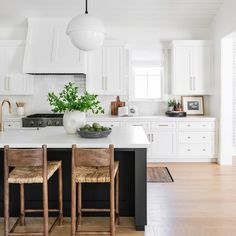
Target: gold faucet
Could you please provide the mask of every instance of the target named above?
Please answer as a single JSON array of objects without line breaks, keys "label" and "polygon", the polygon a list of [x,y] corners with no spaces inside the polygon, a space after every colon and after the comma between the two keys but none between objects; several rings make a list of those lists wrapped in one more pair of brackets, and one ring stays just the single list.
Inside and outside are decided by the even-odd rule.
[{"label": "gold faucet", "polygon": [[3,105],[6,103],[8,103],[9,107],[9,113],[11,113],[12,109],[10,101],[5,99],[1,104],[0,109],[0,132],[3,131],[4,131],[3,115]]}]

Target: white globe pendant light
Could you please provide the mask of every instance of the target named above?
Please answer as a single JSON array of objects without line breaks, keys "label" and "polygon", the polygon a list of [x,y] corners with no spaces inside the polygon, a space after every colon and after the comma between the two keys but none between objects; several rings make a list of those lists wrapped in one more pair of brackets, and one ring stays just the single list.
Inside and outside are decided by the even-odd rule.
[{"label": "white globe pendant light", "polygon": [[74,46],[81,50],[85,51],[89,51],[94,50],[102,46],[104,40],[105,34],[105,28],[103,22],[99,19],[97,17],[91,16],[88,14],[87,5],[87,0],[86,1],[86,9],[85,14],[81,14],[74,17],[69,23],[67,29],[67,34],[70,38],[71,41]]}]

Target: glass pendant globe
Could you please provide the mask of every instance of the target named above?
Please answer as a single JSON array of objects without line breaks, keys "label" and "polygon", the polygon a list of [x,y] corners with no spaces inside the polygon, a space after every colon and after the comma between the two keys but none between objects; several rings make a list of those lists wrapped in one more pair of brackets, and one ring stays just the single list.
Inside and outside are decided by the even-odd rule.
[{"label": "glass pendant globe", "polygon": [[81,14],[77,16],[76,16],[72,19],[68,25],[67,30],[67,34],[70,38],[71,41],[74,46],[81,50],[85,51],[89,51],[94,50],[102,46],[104,40],[105,34],[105,28],[103,22],[99,19],[97,17],[91,16],[87,14]]}]

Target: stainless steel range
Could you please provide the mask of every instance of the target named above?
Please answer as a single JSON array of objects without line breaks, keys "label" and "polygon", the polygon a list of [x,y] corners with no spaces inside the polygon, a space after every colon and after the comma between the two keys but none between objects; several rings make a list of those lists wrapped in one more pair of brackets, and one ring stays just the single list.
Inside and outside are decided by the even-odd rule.
[{"label": "stainless steel range", "polygon": [[35,114],[27,116],[23,118],[22,119],[22,126],[25,127],[38,127],[55,126],[63,126],[63,114],[59,114],[53,113],[52,114],[48,113],[38,113],[40,114]]}]

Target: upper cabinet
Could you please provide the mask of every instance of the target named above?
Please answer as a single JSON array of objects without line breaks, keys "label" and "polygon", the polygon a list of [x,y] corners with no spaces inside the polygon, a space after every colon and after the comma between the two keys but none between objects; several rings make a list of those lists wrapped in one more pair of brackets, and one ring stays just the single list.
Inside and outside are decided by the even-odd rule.
[{"label": "upper cabinet", "polygon": [[173,67],[172,76],[172,94],[179,95],[210,95],[212,92],[213,62],[212,41],[194,40],[188,40],[190,41],[182,40],[178,40],[173,42],[172,47],[172,69]]},{"label": "upper cabinet", "polygon": [[33,94],[33,78],[29,75],[24,75],[22,69],[23,65],[23,61],[25,46],[24,42],[16,40],[4,40],[0,42],[0,95],[28,95]]},{"label": "upper cabinet", "polygon": [[54,73],[71,74],[86,73],[86,53],[74,47],[71,42],[69,38],[66,34],[66,30],[68,23],[70,19],[64,18],[28,18],[28,29],[24,62],[23,71],[30,74]]},{"label": "upper cabinet", "polygon": [[88,67],[86,81],[87,91],[95,93],[99,95],[125,95],[126,93],[127,74],[128,68],[127,70],[128,62],[128,53],[124,46],[105,43],[104,46],[99,49],[94,51],[88,52]]}]

